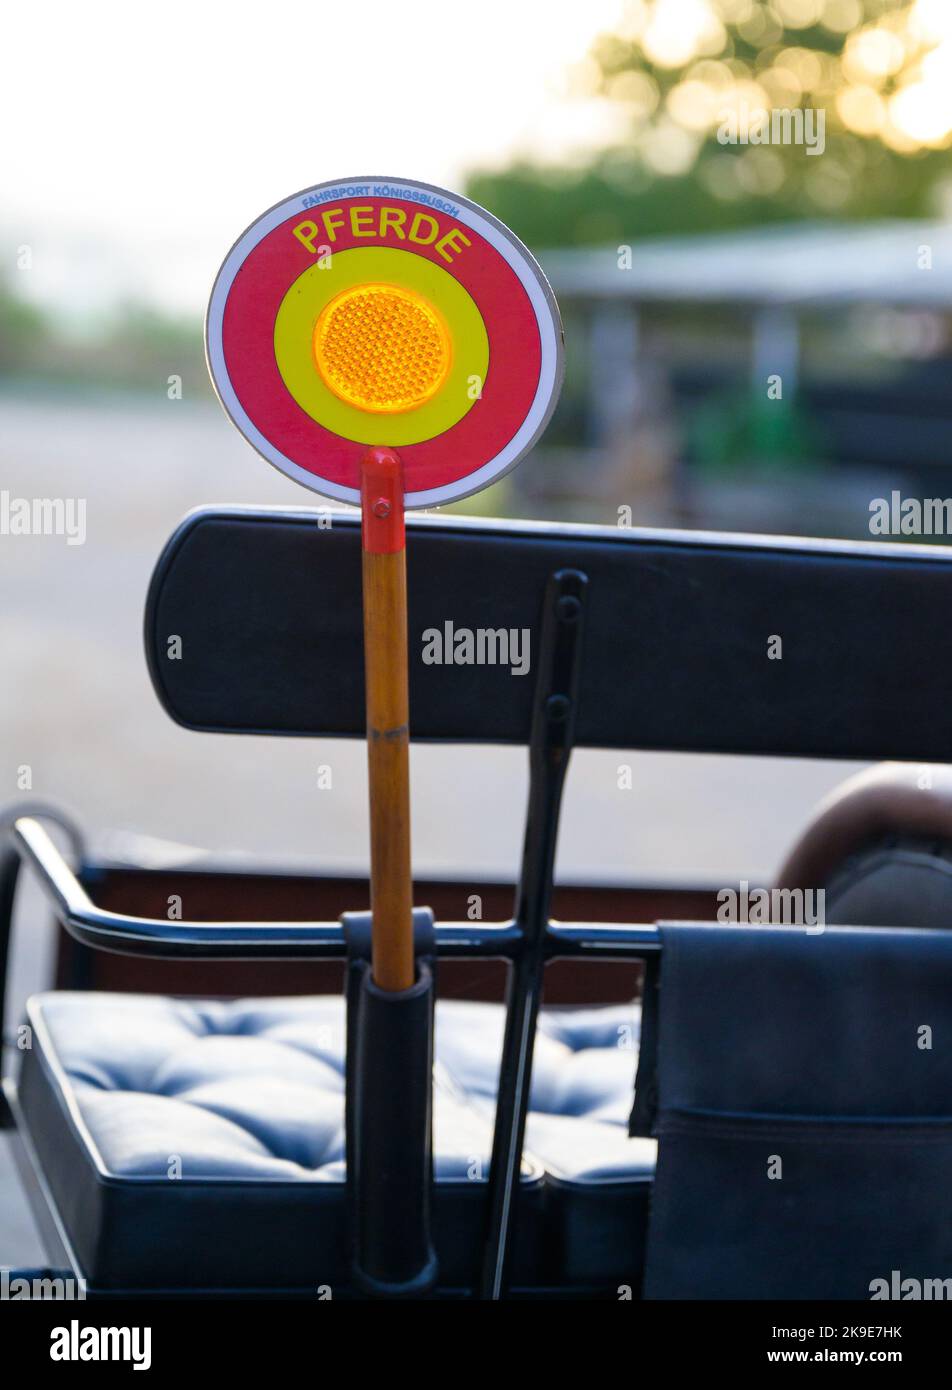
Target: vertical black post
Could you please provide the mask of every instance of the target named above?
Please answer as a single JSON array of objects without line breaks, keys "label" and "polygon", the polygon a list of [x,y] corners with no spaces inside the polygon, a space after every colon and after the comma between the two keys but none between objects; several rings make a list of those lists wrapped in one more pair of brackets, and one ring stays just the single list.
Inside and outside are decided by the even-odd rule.
[{"label": "vertical black post", "polygon": [[347,1188],[355,1286],[373,1297],[422,1297],[433,1288],[439,1271],[431,1237],[432,1151],[432,1089],[435,947],[432,912],[424,908],[412,911],[415,981],[409,990],[385,991],[374,982],[371,969],[371,913],[349,913],[342,918],[348,951],[345,1137]]},{"label": "vertical black post", "polygon": [[482,1299],[501,1299],[507,1284],[530,1086],[535,1031],[542,986],[545,934],[548,922],[562,791],[574,737],[587,576],[576,570],[560,570],[551,576],[546,591],[530,745],[530,782],[521,871],[515,906],[515,921],[522,934],[522,943],[510,969],[507,991],[507,1017],[501,1059],[488,1198],[487,1236],[480,1290]]}]

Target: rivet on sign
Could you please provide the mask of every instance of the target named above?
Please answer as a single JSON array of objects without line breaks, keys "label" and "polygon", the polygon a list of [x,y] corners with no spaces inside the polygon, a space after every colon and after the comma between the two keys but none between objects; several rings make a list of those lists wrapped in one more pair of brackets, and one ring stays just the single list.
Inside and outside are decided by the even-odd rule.
[{"label": "rivet on sign", "polygon": [[389,516],[391,511],[391,502],[387,499],[382,497],[375,500],[372,506],[373,515],[378,518],[385,518]]}]

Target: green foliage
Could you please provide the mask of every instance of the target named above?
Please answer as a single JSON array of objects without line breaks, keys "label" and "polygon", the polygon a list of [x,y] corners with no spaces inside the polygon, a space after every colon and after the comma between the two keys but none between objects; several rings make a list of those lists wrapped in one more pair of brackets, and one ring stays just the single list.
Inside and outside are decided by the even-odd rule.
[{"label": "green foliage", "polygon": [[813,471],[824,454],[823,440],[808,415],[795,404],[755,398],[749,392],[729,391],[714,395],[695,411],[688,425],[689,453],[702,473],[749,475]]},{"label": "green foliage", "polygon": [[189,382],[189,395],[211,393],[204,364],[201,326],[197,321],[176,319],[137,303],[123,304],[106,324],[78,336],[64,331],[46,314],[0,283],[0,373],[21,376],[40,375],[51,381],[92,383],[136,389],[166,391],[169,376],[178,375]]},{"label": "green foliage", "polygon": [[[660,0],[632,2],[619,34],[600,36],[580,69],[578,98],[608,102],[628,132],[625,140],[580,164],[558,167],[521,161],[503,170],[476,170],[469,179],[468,192],[535,246],[623,243],[635,238],[831,216],[854,219],[935,216],[949,182],[948,148],[952,138],[943,67],[952,57],[952,25],[932,33],[914,10],[910,0]],[[797,119],[823,119],[822,147],[810,152],[804,143],[763,140],[757,121],[773,111],[797,112]]]},{"label": "green foliage", "polygon": [[48,324],[43,312],[12,293],[7,287],[0,283],[0,371],[27,370],[37,367],[48,333]]},{"label": "green foliage", "polygon": [[[632,168],[628,187],[620,176],[620,161],[615,154],[600,155],[587,169],[555,173],[549,168],[521,163],[501,172],[478,171],[469,178],[466,191],[475,201],[487,207],[530,246],[541,247],[627,243],[634,238],[732,229],[830,216],[808,197],[800,180],[790,179],[776,192],[723,199],[698,174],[706,167],[712,169],[712,180],[725,163],[742,159],[744,153],[709,142],[691,173],[678,176],[663,176]],[[849,196],[836,215],[861,221],[886,217],[926,217],[936,214],[935,187],[949,175],[949,155],[931,151],[908,157],[845,137],[843,155],[857,167],[849,180]]]}]

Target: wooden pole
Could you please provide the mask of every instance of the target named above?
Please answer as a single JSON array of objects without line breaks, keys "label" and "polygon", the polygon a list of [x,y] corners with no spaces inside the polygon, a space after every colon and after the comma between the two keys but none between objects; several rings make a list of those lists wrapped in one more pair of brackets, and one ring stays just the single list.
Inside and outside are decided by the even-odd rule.
[{"label": "wooden pole", "polygon": [[410,988],[415,982],[412,913],[409,783],[409,712],[407,652],[407,613],[403,476],[401,460],[392,450],[379,447],[368,449],[361,466],[364,645],[369,786],[372,937],[372,976],[379,988],[394,992]]}]

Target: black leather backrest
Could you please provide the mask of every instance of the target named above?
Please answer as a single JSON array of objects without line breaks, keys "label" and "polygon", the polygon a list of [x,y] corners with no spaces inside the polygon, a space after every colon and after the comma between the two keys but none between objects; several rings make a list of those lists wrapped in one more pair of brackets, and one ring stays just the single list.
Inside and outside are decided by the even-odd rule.
[{"label": "black leather backrest", "polygon": [[[425,630],[528,630],[532,660],[537,654],[546,579],[557,568],[579,568],[590,577],[576,741],[583,746],[876,759],[952,760],[952,651],[943,638],[952,604],[952,550],[876,543],[818,542],[423,517],[410,521],[408,546],[411,718],[414,739],[508,743],[528,740],[534,674],[513,674],[510,666],[424,663]],[[154,686],[166,710],[180,723],[195,729],[293,735],[360,736],[364,723],[359,525],[356,516],[335,514],[331,529],[320,529],[317,512],[232,510],[193,513],[173,536],[158,563],[147,604],[145,641]],[[169,659],[171,636],[181,637],[181,660]]]},{"label": "black leather backrest", "polygon": [[825,888],[825,920],[831,925],[876,927],[897,926],[946,930],[952,929],[952,844],[905,837],[882,837],[848,858],[831,877]]}]

